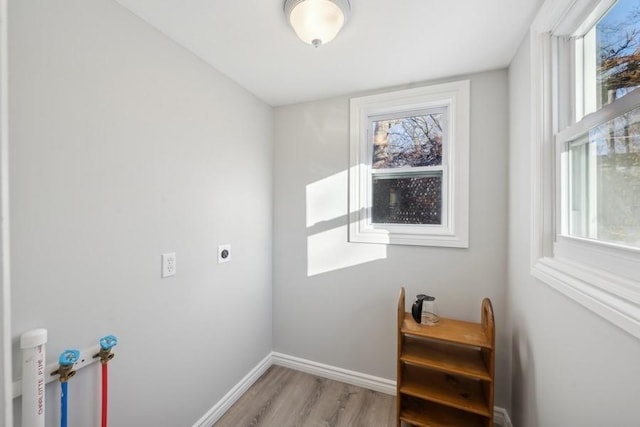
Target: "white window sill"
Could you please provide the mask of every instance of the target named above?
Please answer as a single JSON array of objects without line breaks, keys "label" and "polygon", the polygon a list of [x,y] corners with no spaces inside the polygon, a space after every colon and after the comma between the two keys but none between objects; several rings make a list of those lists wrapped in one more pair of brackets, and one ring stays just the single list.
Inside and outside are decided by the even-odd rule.
[{"label": "white window sill", "polygon": [[[400,227],[392,225],[387,225],[384,229],[379,229],[372,226],[361,226],[360,224],[366,222],[366,219],[360,219],[354,216],[351,221],[349,241],[357,243],[365,243],[409,245],[463,248],[469,248],[468,237],[468,232],[460,233],[455,233],[446,227],[420,225],[411,227]],[[416,230],[429,230],[429,233],[418,234]]]},{"label": "white window sill", "polygon": [[556,258],[545,257],[537,260],[532,267],[531,272],[533,276],[589,309],[637,338],[640,338],[640,283],[594,268],[567,260]]}]

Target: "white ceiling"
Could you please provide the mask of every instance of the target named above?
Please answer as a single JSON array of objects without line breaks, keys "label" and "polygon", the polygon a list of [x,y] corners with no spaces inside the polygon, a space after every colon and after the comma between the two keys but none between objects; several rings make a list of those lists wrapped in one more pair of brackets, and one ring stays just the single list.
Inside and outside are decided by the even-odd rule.
[{"label": "white ceiling", "polygon": [[300,41],[283,16],[283,0],[116,0],[121,4],[269,104],[277,106],[369,90],[430,80],[507,66],[525,35],[541,0],[351,0],[352,11],[350,20],[335,40],[317,49]]}]

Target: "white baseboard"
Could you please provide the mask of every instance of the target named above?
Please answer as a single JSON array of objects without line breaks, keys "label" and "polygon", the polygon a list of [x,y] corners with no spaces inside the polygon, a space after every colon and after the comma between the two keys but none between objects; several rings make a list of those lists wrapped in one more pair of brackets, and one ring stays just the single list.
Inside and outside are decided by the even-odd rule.
[{"label": "white baseboard", "polygon": [[[192,427],[212,427],[224,414],[264,373],[270,366],[275,365],[285,367],[329,379],[392,395],[396,395],[396,381],[382,378],[308,360],[276,352],[272,352],[266,357],[199,420]],[[506,408],[494,407],[494,424],[503,427],[513,427]]]},{"label": "white baseboard", "polygon": [[270,353],[255,367],[218,402],[203,416],[195,423],[193,427],[212,427],[226,412],[266,371],[272,364],[272,353]]},{"label": "white baseboard", "polygon": [[323,364],[276,352],[272,353],[274,365],[282,366],[322,377],[380,392],[391,395],[395,395],[396,391],[396,382],[394,381],[361,373]]},{"label": "white baseboard", "polygon": [[502,427],[513,427],[513,426],[508,413],[506,409],[498,407],[494,407],[494,424],[498,425]]}]

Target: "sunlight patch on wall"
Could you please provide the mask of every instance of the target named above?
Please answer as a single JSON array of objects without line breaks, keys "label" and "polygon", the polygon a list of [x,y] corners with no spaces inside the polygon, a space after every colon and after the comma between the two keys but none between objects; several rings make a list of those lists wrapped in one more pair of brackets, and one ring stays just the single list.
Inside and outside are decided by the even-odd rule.
[{"label": "sunlight patch on wall", "polygon": [[306,185],[306,223],[309,234],[307,241],[307,275],[312,276],[387,258],[387,245],[377,244],[349,243],[348,238],[348,225],[349,220],[348,203],[348,171],[344,170],[310,184]]},{"label": "sunlight patch on wall", "polygon": [[386,245],[353,243],[348,242],[348,230],[346,225],[344,225],[309,236],[307,240],[307,258],[308,276],[312,276],[369,262],[387,258]]},{"label": "sunlight patch on wall", "polygon": [[347,171],[343,171],[323,179],[310,184],[306,186],[306,223],[307,227],[311,227],[324,221],[329,221],[346,215],[347,211],[347,190],[348,176]]}]

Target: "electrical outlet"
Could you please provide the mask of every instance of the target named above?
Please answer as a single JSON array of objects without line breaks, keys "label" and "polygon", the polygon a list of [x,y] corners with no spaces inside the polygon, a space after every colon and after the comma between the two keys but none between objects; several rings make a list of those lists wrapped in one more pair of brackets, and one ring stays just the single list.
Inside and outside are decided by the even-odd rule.
[{"label": "electrical outlet", "polygon": [[223,263],[227,262],[231,260],[231,248],[230,244],[226,244],[224,245],[219,245],[218,248],[218,263]]},{"label": "electrical outlet", "polygon": [[166,253],[162,255],[162,278],[165,278],[176,275],[176,253],[174,252],[172,253]]}]

